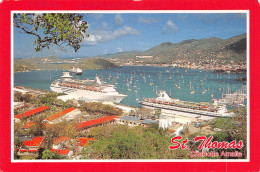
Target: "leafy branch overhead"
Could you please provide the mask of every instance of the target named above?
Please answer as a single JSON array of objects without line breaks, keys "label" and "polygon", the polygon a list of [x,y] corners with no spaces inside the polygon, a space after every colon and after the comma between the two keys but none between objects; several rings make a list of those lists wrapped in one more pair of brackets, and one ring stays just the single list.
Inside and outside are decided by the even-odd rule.
[{"label": "leafy branch overhead", "polygon": [[20,29],[26,33],[26,34],[30,34],[36,36],[36,40],[34,42],[36,52],[37,51],[43,51],[41,50],[47,47],[48,48],[53,44],[57,45],[60,49],[65,50],[64,45],[69,46],[73,48],[75,52],[80,48],[80,43],[84,41],[89,35],[85,33],[88,27],[87,23],[84,19],[84,14],[62,13],[42,13],[36,14],[18,13],[14,14],[13,21],[14,26]]}]

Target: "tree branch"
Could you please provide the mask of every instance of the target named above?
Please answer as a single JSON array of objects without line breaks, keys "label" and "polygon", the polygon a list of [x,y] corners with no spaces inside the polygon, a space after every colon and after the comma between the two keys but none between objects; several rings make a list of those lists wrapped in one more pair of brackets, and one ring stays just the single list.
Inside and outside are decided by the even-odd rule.
[{"label": "tree branch", "polygon": [[[52,39],[51,38],[45,39],[42,40],[41,36],[33,32],[34,29],[31,31],[26,30],[25,28],[21,26],[16,24],[15,22],[14,25],[15,26],[18,28],[22,29],[25,33],[29,34],[34,35],[39,38],[39,42],[42,43],[47,42],[51,43],[52,41]],[[62,51],[64,51],[68,52],[67,49],[66,49],[62,46],[60,46],[62,45],[56,42],[52,42],[59,47]],[[65,42],[64,40],[63,44]]]},{"label": "tree branch", "polygon": [[31,34],[36,36],[40,39],[38,40],[41,40],[41,37],[37,34],[31,31],[26,30],[25,28],[21,26],[16,24],[17,23],[14,23],[14,27],[15,25],[16,27],[21,29],[28,34]]}]

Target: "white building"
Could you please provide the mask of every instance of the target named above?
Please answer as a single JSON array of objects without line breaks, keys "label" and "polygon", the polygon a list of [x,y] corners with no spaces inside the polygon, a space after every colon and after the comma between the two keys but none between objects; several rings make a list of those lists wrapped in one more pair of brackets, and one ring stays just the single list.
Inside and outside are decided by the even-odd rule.
[{"label": "white building", "polygon": [[141,122],[140,118],[129,116],[123,116],[123,117],[116,119],[115,119],[118,124],[127,125],[130,127],[132,127],[137,126],[141,124]]}]

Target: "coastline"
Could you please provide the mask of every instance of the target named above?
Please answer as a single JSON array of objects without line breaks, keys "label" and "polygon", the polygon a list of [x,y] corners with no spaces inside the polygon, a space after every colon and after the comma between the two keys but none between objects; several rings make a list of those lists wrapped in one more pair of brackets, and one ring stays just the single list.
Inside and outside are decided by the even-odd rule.
[{"label": "coastline", "polygon": [[[211,71],[213,72],[226,74],[230,73],[241,74],[246,74],[247,70],[246,68],[240,69],[242,68],[234,69],[218,68],[207,67],[197,66],[193,66],[189,67],[185,66],[174,66],[167,64],[168,65],[162,64],[164,65],[156,64],[151,64],[143,65],[145,64],[137,65],[138,64],[134,65],[127,64],[125,65],[120,65],[121,67],[124,66],[129,66],[129,67],[133,66],[137,66],[142,67],[142,66],[147,67],[162,67],[167,68],[167,67],[171,68],[188,69],[195,69],[207,71]],[[246,71],[244,72],[240,72],[241,70]],[[218,71],[219,70],[221,71]]]}]

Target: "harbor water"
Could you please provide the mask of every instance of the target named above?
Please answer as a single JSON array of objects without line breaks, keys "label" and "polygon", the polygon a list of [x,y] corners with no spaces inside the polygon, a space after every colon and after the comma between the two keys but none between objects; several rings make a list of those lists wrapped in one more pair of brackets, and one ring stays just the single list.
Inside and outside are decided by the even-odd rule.
[{"label": "harbor water", "polygon": [[[140,66],[124,66],[120,68],[96,70],[84,70],[82,75],[72,75],[76,79],[94,79],[97,74],[104,82],[106,82],[115,85],[118,92],[129,95],[120,102],[123,104],[133,106],[139,106],[138,101],[143,99],[141,98],[151,98],[156,97],[159,90],[166,90],[171,97],[186,101],[203,102],[211,102],[213,98],[221,98],[222,94],[228,92],[230,93],[244,89],[244,91],[247,83],[235,80],[241,77],[246,77],[246,74],[219,74],[211,71],[194,69],[160,67]],[[21,86],[30,87],[38,89],[50,90],[49,87],[52,81],[59,78],[62,74],[63,70],[42,70],[40,71],[35,71],[14,73],[14,86]]]}]

